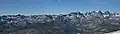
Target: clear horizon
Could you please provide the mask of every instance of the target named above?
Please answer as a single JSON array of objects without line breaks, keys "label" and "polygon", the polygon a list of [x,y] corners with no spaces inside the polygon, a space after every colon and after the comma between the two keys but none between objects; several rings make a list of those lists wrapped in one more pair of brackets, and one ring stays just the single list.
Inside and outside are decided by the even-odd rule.
[{"label": "clear horizon", "polygon": [[81,12],[85,12],[97,10],[101,10],[102,12],[106,11],[115,12],[119,12],[120,10],[119,11],[120,7],[119,8],[120,4],[120,1],[119,3],[120,0],[4,0],[0,0],[0,12],[1,16],[3,14],[30,14],[28,15],[33,14],[56,14],[67,13],[72,12],[78,10]]}]

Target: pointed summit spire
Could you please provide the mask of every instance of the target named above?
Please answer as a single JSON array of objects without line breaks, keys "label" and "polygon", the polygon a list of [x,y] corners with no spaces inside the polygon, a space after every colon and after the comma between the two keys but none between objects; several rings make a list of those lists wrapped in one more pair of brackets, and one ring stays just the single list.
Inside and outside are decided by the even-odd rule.
[{"label": "pointed summit spire", "polygon": [[17,14],[19,15],[15,15],[17,16],[21,16],[21,14]]},{"label": "pointed summit spire", "polygon": [[101,9],[96,9],[96,12],[99,12],[100,10]]},{"label": "pointed summit spire", "polygon": [[96,12],[100,14],[102,14],[102,13],[99,8],[98,10],[97,8]]},{"label": "pointed summit spire", "polygon": [[91,11],[95,13],[97,11]]},{"label": "pointed summit spire", "polygon": [[104,15],[105,14],[110,14],[110,12],[109,11],[105,11]]},{"label": "pointed summit spire", "polygon": [[103,13],[99,10],[98,13],[101,14]]}]

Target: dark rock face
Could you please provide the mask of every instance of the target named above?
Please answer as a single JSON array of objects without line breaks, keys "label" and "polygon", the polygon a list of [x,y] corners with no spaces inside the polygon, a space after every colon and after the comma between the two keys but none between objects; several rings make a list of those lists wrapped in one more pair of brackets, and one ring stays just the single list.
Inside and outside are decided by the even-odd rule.
[{"label": "dark rock face", "polygon": [[102,34],[111,32],[116,31],[120,29],[120,14],[118,13],[111,13],[108,11],[107,11],[104,13],[103,13],[100,11],[97,12],[95,11],[91,12],[87,12],[83,14],[84,13],[77,12],[73,12],[68,14],[58,15],[36,15],[26,16],[18,14],[19,15],[6,15],[0,16],[0,34],[79,34],[77,33],[84,34]]}]

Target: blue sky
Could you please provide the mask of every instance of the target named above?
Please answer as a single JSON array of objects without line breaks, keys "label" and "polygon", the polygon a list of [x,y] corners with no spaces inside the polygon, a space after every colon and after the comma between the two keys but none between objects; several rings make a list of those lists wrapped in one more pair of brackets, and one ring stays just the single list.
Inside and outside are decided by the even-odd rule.
[{"label": "blue sky", "polygon": [[108,10],[112,12],[119,12],[120,10],[119,11],[120,7],[120,0],[0,0],[0,14],[19,14],[17,13],[24,14],[29,14],[27,15],[34,14],[56,14],[67,13],[75,11],[86,12],[95,10],[99,10],[104,11]]}]

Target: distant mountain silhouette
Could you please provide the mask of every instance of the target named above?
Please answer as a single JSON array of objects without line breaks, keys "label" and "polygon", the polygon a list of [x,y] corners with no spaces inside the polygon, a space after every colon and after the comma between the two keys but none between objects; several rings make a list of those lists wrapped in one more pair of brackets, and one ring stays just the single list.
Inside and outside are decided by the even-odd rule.
[{"label": "distant mountain silhouette", "polygon": [[119,30],[120,28],[120,14],[118,13],[110,13],[109,11],[105,11],[104,13],[101,11],[93,11],[91,12],[82,13],[80,12],[72,12],[67,14],[55,15],[34,15],[28,16],[17,14],[19,15],[6,15],[0,16],[0,34],[78,34],[76,33],[85,34],[101,34],[108,33]]}]

